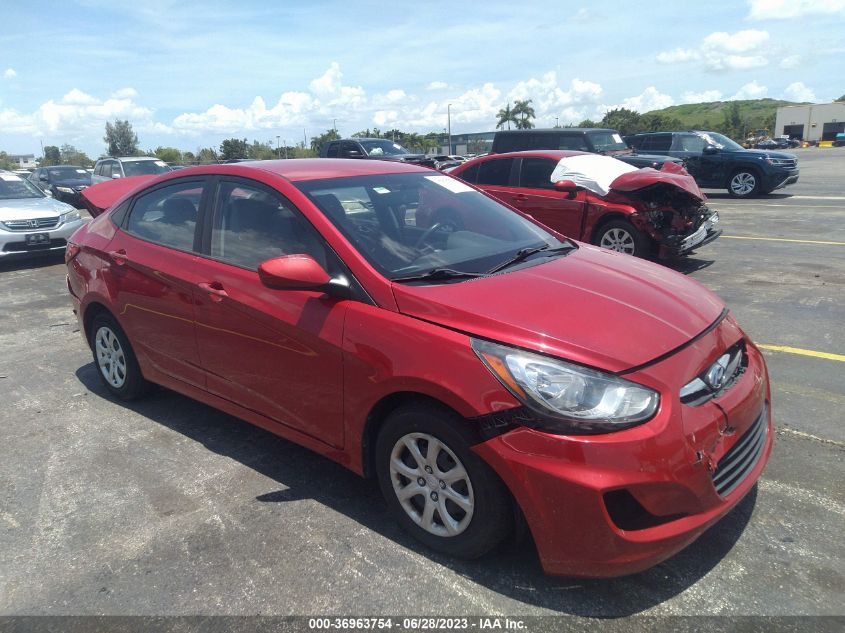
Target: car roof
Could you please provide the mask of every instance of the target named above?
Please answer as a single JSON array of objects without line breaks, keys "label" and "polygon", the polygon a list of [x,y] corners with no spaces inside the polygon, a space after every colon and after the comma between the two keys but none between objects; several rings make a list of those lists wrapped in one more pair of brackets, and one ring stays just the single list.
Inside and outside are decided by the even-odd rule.
[{"label": "car roof", "polygon": [[505,152],[477,157],[462,164],[465,165],[472,162],[495,158],[511,157],[515,158],[536,157],[546,158],[556,160],[567,157],[589,154],[588,152],[573,150],[529,150],[525,151]]},{"label": "car roof", "polygon": [[617,133],[617,129],[605,128],[534,128],[526,130],[501,130],[496,132],[496,134],[527,134],[540,132],[541,133],[554,133],[559,134],[593,132],[604,132]]},{"label": "car roof", "polygon": [[305,159],[283,159],[252,161],[228,164],[217,164],[189,167],[179,171],[180,176],[190,172],[215,173],[248,176],[250,172],[257,170],[268,172],[285,178],[292,182],[311,180],[397,173],[439,173],[427,168],[397,161],[337,159],[331,158],[307,158]]},{"label": "car roof", "polygon": [[144,156],[111,156],[109,157],[100,158],[97,162],[108,160],[131,161],[143,161],[152,160],[156,161],[161,159],[156,157]]}]

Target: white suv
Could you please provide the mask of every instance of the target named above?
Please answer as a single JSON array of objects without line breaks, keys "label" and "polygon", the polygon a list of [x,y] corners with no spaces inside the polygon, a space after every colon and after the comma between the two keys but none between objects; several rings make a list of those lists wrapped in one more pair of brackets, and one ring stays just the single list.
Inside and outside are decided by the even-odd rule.
[{"label": "white suv", "polygon": [[118,178],[143,175],[155,175],[171,171],[170,167],[163,161],[154,157],[116,157],[97,160],[92,177],[92,185]]}]

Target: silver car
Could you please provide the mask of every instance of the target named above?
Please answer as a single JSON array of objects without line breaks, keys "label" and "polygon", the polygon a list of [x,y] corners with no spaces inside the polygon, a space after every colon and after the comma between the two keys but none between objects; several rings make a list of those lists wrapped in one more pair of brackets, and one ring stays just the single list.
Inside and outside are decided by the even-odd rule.
[{"label": "silver car", "polygon": [[140,157],[114,157],[97,160],[91,179],[92,184],[96,184],[119,178],[144,175],[158,175],[172,170],[165,162],[155,157],[142,156]]},{"label": "silver car", "polygon": [[78,210],[68,204],[55,200],[44,192],[19,176],[10,172],[0,170],[0,259],[8,256],[33,254],[64,250],[68,238],[84,223]]}]

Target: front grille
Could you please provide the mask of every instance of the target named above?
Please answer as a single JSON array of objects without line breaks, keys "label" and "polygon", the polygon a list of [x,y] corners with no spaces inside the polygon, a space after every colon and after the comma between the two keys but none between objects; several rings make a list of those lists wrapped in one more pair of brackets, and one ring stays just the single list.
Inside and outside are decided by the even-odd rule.
[{"label": "front grille", "polygon": [[29,220],[9,220],[2,222],[6,229],[13,231],[30,231],[48,229],[56,227],[59,222],[59,217],[49,217],[45,218],[40,218]]},{"label": "front grille", "polygon": [[758,417],[750,427],[721,459],[715,471],[712,475],[712,480],[717,493],[724,498],[739,486],[754,468],[761,456],[765,445],[768,427],[768,403],[766,403]]},{"label": "front grille", "polygon": [[700,374],[680,389],[680,402],[690,406],[698,406],[721,395],[733,386],[747,368],[747,356],[744,339],[740,341],[727,350],[711,365]]},{"label": "front grille", "polygon": [[772,165],[784,168],[785,169],[795,169],[797,166],[797,159],[790,159],[772,158],[767,159]]}]

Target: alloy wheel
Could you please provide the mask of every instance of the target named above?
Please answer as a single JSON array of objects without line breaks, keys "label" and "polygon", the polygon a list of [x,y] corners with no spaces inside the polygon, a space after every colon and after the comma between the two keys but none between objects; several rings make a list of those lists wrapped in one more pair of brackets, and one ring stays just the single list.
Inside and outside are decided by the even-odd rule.
[{"label": "alloy wheel", "polygon": [[633,255],[635,251],[635,241],[630,232],[620,228],[611,228],[602,236],[599,244],[602,248]]},{"label": "alloy wheel", "polygon": [[474,494],[468,472],[455,453],[444,443],[428,433],[409,433],[398,439],[391,452],[389,467],[393,489],[403,509],[414,522],[430,534],[443,537],[452,537],[462,533],[470,524],[474,510]]},{"label": "alloy wheel", "polygon": [[95,337],[95,348],[98,366],[104,378],[112,387],[119,389],[124,385],[127,375],[127,363],[123,348],[114,332],[109,327],[103,326],[97,330]]},{"label": "alloy wheel", "polygon": [[754,175],[748,172],[739,172],[733,176],[730,182],[730,189],[733,194],[737,196],[746,196],[751,194],[754,190],[756,186],[756,179]]}]

